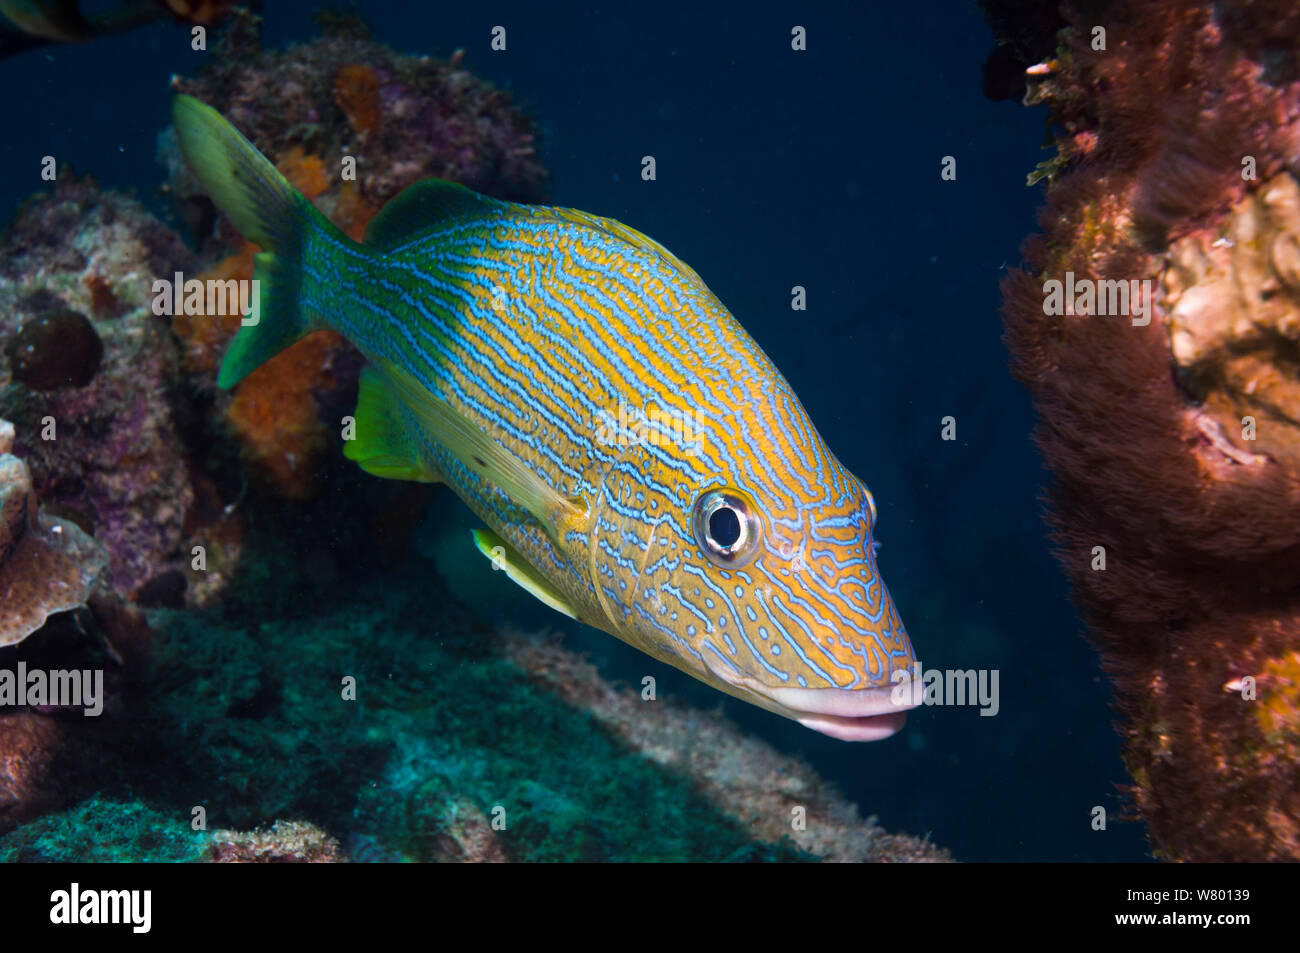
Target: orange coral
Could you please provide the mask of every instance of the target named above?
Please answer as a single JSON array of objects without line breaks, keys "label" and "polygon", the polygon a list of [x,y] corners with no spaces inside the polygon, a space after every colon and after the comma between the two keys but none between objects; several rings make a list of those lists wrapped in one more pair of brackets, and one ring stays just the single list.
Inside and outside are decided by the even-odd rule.
[{"label": "orange coral", "polygon": [[[221,315],[192,315],[183,313],[181,308],[172,318],[173,331],[184,346],[184,359],[191,372],[213,376],[220,364],[224,351],[240,325],[240,316],[236,313]],[[253,268],[252,257],[257,247],[246,241],[240,249],[198,276],[200,281],[217,280],[244,280],[251,277]]]},{"label": "orange coral", "polygon": [[324,163],[318,156],[306,153],[300,147],[294,147],[282,156],[277,163],[278,170],[309,199],[315,199],[327,192],[331,183],[325,171]]},{"label": "orange coral", "polygon": [[339,190],[333,220],[349,237],[356,241],[362,241],[367,226],[378,210],[363,197],[354,182],[344,182]]},{"label": "orange coral", "polygon": [[335,101],[357,133],[367,135],[377,131],[380,121],[379,77],[372,68],[362,63],[350,63],[341,67],[336,74],[333,83],[333,92]]},{"label": "orange coral", "polygon": [[329,331],[320,331],[310,335],[257,368],[239,386],[227,414],[231,427],[244,445],[247,454],[286,496],[302,498],[313,491],[317,456],[326,448],[326,426],[319,420],[314,393],[317,387],[326,387],[333,383],[329,368],[331,352],[347,346],[343,338]]}]

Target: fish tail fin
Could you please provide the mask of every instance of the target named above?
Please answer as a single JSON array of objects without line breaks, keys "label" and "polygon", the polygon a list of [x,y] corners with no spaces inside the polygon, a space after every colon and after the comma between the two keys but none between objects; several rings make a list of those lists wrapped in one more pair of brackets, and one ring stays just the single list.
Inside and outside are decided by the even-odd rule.
[{"label": "fish tail fin", "polygon": [[245,237],[265,249],[255,256],[253,308],[229,347],[218,375],[218,385],[225,390],[235,385],[257,367],[317,327],[302,308],[304,275],[303,262],[314,234],[328,236],[331,240],[351,244],[306,198],[286,180],[266,158],[217,111],[191,96],[177,95],[171,111],[182,154],[191,170],[216,204]]}]

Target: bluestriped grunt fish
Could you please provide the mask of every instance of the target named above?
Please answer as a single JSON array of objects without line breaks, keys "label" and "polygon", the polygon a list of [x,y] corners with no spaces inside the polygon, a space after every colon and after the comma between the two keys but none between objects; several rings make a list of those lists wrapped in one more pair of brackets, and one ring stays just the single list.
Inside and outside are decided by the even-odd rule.
[{"label": "bluestriped grunt fish", "polygon": [[895,690],[915,663],[913,649],[877,568],[873,530],[877,512],[871,493],[831,454],[784,378],[695,272],[658,243],[622,223],[571,209],[506,203],[438,179],[417,182],[391,201],[371,222],[363,244],[345,238],[218,113],[191,97],[179,96],[172,113],[183,154],[199,181],[245,236],[265,249],[254,258],[261,307],[230,344],[218,384],[227,388],[311,330],[330,328],[346,336],[366,357],[348,457],[377,477],[447,483],[487,526],[474,534],[478,549],[541,601],[723,691],[837,738],[873,741],[900,729],[912,692]]}]

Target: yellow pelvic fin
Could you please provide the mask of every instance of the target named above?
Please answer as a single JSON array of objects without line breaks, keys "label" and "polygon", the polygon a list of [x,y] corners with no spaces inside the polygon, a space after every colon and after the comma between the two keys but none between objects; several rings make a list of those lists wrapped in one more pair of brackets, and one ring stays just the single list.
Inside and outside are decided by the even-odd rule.
[{"label": "yellow pelvic fin", "polygon": [[355,415],[355,436],[344,443],[344,455],[370,474],[384,478],[423,482],[437,482],[438,475],[423,461],[405,419],[406,411],[385,380],[383,374],[374,367],[368,365],[361,371],[357,407]]},{"label": "yellow pelvic fin", "polygon": [[384,375],[392,390],[426,430],[468,469],[498,487],[515,503],[529,512],[553,540],[558,539],[560,527],[582,516],[586,510],[585,502],[564,496],[507,449],[400,368],[388,363],[384,368]]},{"label": "yellow pelvic fin", "polygon": [[561,593],[543,577],[516,551],[490,530],[481,529],[472,531],[476,547],[493,562],[494,568],[503,569],[508,577],[549,607],[575,620],[579,617]]}]

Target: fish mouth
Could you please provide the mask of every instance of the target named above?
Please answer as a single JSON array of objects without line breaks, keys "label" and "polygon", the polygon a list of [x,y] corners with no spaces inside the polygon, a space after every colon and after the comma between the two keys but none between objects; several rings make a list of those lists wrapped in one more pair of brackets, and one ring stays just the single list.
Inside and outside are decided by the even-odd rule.
[{"label": "fish mouth", "polygon": [[782,714],[815,731],[845,741],[872,741],[890,737],[905,725],[907,710],[917,707],[909,679],[889,686],[859,689],[809,689],[785,687],[752,686]]},{"label": "fish mouth", "polygon": [[908,669],[898,669],[900,680],[887,684],[854,689],[842,688],[804,688],[767,685],[751,677],[724,671],[710,664],[706,654],[706,668],[712,677],[702,676],[708,681],[730,694],[797,722],[815,731],[840,740],[865,742],[884,739],[898,732],[905,724],[907,711],[920,705],[924,696]]}]

